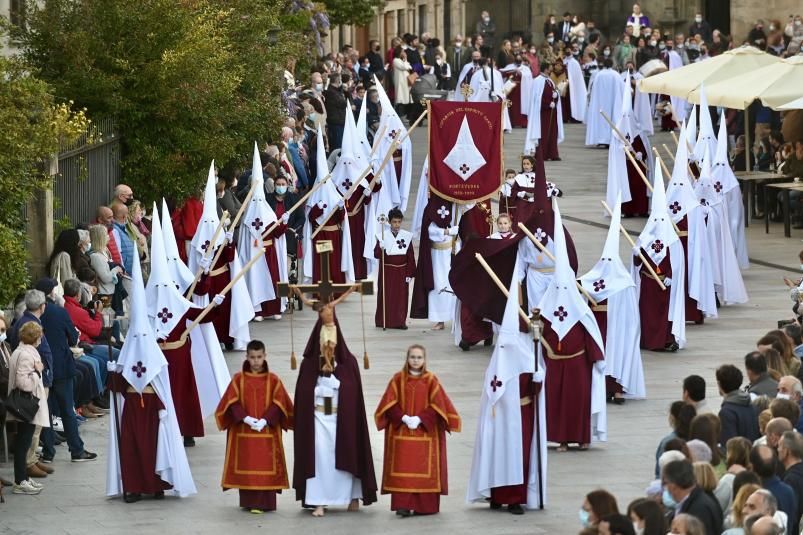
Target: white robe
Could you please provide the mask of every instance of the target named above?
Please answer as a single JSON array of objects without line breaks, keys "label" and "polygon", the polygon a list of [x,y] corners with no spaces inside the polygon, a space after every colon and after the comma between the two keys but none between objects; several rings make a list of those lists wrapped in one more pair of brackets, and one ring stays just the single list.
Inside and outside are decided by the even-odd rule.
[{"label": "white robe", "polygon": [[[537,305],[545,293],[554,275],[555,264],[547,255],[543,253],[527,238],[520,240],[518,247],[517,280],[523,280],[526,276],[527,297],[531,308]],[[554,244],[551,238],[547,238],[546,250],[554,254]],[[539,228],[533,233],[538,237]]]},{"label": "white robe", "polygon": [[524,147],[524,154],[533,154],[542,136],[541,127],[541,101],[544,90],[551,90],[558,96],[554,101],[554,112],[558,126],[557,139],[558,143],[562,142],[564,138],[564,134],[560,95],[552,83],[544,75],[540,75],[533,80],[532,85],[529,114]]},{"label": "white robe", "polygon": [[590,96],[586,116],[586,132],[585,145],[589,146],[611,144],[612,129],[601,115],[600,110],[604,112],[612,122],[618,115],[618,110],[621,104],[622,90],[622,81],[618,73],[611,69],[602,69],[596,73],[590,88]]},{"label": "white robe", "polygon": [[[249,323],[255,316],[247,286],[245,280],[244,276],[233,286],[230,292],[231,306],[231,315],[229,321],[229,334],[234,340],[234,350],[244,350],[251,339]],[[229,267],[232,278],[236,276],[243,268],[243,264],[235,247],[233,262],[229,262]]]},{"label": "white robe", "polygon": [[[322,505],[348,505],[352,499],[362,499],[361,481],[348,472],[336,469],[336,456],[337,412],[327,416],[324,412],[314,410],[315,466],[315,476],[306,480],[306,492],[304,502],[309,505],[317,506]],[[338,386],[331,388],[320,383],[328,378],[319,377],[316,383],[315,394],[315,406],[323,406],[325,397],[332,397],[332,408],[336,410],[339,390],[339,381],[333,376],[328,379]]]},{"label": "white robe", "polygon": [[[191,359],[201,407],[202,416],[205,418],[214,413],[217,406],[231,381],[231,377],[213,323],[200,324],[190,332],[190,338],[192,343],[191,352]],[[193,303],[202,308],[209,304],[209,297],[193,295]],[[187,321],[187,326],[192,322]]]},{"label": "white robe", "polygon": [[569,87],[569,93],[571,108],[571,117],[577,121],[584,122],[586,115],[587,91],[581,67],[578,61],[573,57],[569,57],[564,60],[568,77]]},{"label": "white robe", "polygon": [[[686,110],[688,104],[686,100],[680,97],[674,96],[670,96],[670,100],[675,121],[679,124],[685,121],[687,115]],[[669,71],[674,70],[683,66],[682,60],[679,54],[674,50],[668,51],[669,63],[668,67]]]},{"label": "white robe", "polygon": [[[456,299],[454,295],[448,278],[451,265],[452,253],[451,249],[438,249],[432,248],[431,253],[434,288],[428,294],[428,319],[433,322],[444,322],[453,320]],[[429,239],[433,243],[450,243],[453,237],[446,234],[443,228],[431,223],[428,228]]]}]

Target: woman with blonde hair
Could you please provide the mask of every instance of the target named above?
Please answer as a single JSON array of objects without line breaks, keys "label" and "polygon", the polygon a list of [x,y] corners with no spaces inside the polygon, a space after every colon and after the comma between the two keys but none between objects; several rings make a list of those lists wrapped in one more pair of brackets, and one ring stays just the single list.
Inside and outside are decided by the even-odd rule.
[{"label": "woman with blonde hair", "polygon": [[730,527],[721,535],[735,535],[744,533],[743,529],[745,520],[742,514],[742,511],[746,501],[752,494],[761,489],[760,485],[749,483],[741,487],[736,494],[733,503],[732,511],[725,519],[725,525]]},{"label": "woman with blonde hair", "polygon": [[733,482],[737,474],[749,469],[750,465],[749,459],[752,443],[747,439],[743,437],[733,437],[726,442],[726,457],[725,462],[727,469],[726,473],[722,475],[716,488],[714,494],[720,504],[722,510],[726,512],[733,500]]},{"label": "woman with blonde hair", "polygon": [[123,270],[121,266],[110,267],[112,260],[108,248],[109,236],[106,227],[102,225],[94,225],[89,228],[91,246],[90,255],[90,260],[91,266],[96,273],[96,278],[98,289],[98,297],[104,302],[104,306],[110,305],[118,279]]}]

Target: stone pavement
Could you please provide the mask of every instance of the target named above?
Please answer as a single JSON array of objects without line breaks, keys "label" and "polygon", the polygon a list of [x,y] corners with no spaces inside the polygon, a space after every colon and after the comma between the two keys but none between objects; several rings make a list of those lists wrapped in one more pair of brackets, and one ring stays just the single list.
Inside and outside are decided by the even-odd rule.
[{"label": "stone pavement", "polygon": [[[187,499],[147,500],[131,505],[104,497],[108,418],[88,422],[80,428],[88,449],[100,453],[97,463],[72,464],[64,447],[59,448],[52,476],[44,480],[45,490],[37,497],[6,495],[6,504],[0,507],[0,533],[105,533],[119,530],[142,533],[170,532],[185,533],[257,532],[260,528],[302,533],[350,534],[356,532],[408,533],[410,529],[447,530],[452,533],[485,532],[499,534],[530,533],[573,534],[580,530],[577,512],[586,492],[602,486],[617,495],[620,509],[639,496],[652,478],[655,446],[668,431],[666,414],[669,404],[680,397],[682,378],[694,372],[706,378],[711,405],[720,405],[713,370],[726,361],[741,366],[741,359],[763,333],[775,327],[777,320],[789,316],[790,303],[781,276],[795,276],[801,233],[795,230],[792,239],[783,239],[782,227],[776,223],[768,236],[757,223],[749,227],[749,243],[752,266],[744,275],[750,297],[749,304],[720,309],[720,318],[700,326],[688,326],[688,348],[675,354],[643,353],[648,399],[608,407],[609,442],[595,445],[587,452],[549,453],[548,508],[518,517],[488,510],[487,506],[466,504],[464,500],[471,461],[482,379],[491,351],[481,347],[465,353],[456,348],[449,332],[430,332],[426,321],[411,321],[409,331],[382,331],[373,327],[374,297],[366,297],[363,317],[372,369],[362,372],[370,429],[374,429],[371,416],[391,375],[402,367],[405,348],[415,342],[427,345],[430,369],[437,373],[463,419],[463,432],[448,437],[449,495],[442,498],[439,516],[400,519],[390,512],[388,496],[357,513],[331,510],[324,519],[314,519],[299,507],[291,490],[278,497],[278,512],[255,517],[238,509],[237,491],[222,493],[219,487],[226,435],[217,431],[212,417],[206,421],[206,434],[188,454],[199,493]],[[608,224],[599,202],[605,191],[607,151],[583,147],[584,126],[567,125],[565,142],[560,147],[563,162],[547,162],[547,174],[565,191],[559,205],[577,246],[581,273],[591,267],[600,255]],[[280,322],[251,323],[251,335],[267,342],[271,369],[279,374],[292,394],[297,372],[290,370],[290,320],[286,317]],[[359,297],[353,296],[338,309],[348,346],[358,358],[363,352]],[[300,356],[316,315],[305,309],[294,319],[295,351]],[[523,129],[506,136],[506,166],[518,168],[517,156],[523,145]],[[413,200],[426,147],[426,133],[422,127],[413,137],[415,154]],[[381,478],[383,436],[374,430],[371,437],[377,477]],[[231,372],[240,369],[243,353],[233,352],[226,355]],[[292,471],[292,432],[284,435],[289,467]],[[628,230],[639,231],[644,219],[629,219],[623,223]],[[653,144],[674,145],[669,136],[659,133]],[[0,474],[11,476],[11,464],[0,464]],[[629,251],[622,239],[622,255]]]}]

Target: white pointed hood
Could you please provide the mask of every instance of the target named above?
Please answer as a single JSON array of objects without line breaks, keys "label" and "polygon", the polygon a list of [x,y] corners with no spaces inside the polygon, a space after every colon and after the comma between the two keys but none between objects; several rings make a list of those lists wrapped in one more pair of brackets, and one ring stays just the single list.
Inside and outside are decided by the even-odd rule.
[{"label": "white pointed hood", "polygon": [[679,239],[673,227],[666,200],[666,194],[661,166],[656,165],[650,216],[636,243],[637,247],[644,249],[653,262],[658,266],[665,257],[669,247]]},{"label": "white pointed hood", "polygon": [[[336,187],[331,179],[315,191],[307,200],[307,206],[311,207],[319,203],[325,206],[324,210],[325,214],[332,210],[342,197],[338,192]],[[318,176],[316,183],[321,180],[326,176],[321,173],[320,169],[328,170],[327,158],[326,157],[322,130],[319,126],[317,134],[317,162]]]},{"label": "white pointed hood", "polygon": [[262,165],[257,144],[255,141],[254,146],[252,165],[251,186],[253,189],[253,193],[242,219],[242,228],[247,229],[253,240],[260,242],[263,234],[277,219],[276,215],[267,202],[265,197],[264,183]]},{"label": "white pointed hood", "polygon": [[695,160],[700,161],[704,156],[706,147],[711,155],[715,155],[717,141],[711,120],[705,89],[703,84],[701,84],[700,91],[700,101],[699,108],[700,112],[699,127],[699,133],[696,141],[692,141],[694,149]]},{"label": "white pointed hood", "polygon": [[710,164],[710,160],[707,148],[706,149],[701,167],[699,180],[696,185],[695,192],[699,200],[699,204],[706,206],[715,206],[724,201],[724,188],[722,183],[714,178]]},{"label": "white pointed hood", "polygon": [[729,192],[734,188],[739,187],[739,183],[734,174],[729,162],[728,153],[728,141],[727,128],[725,116],[725,111],[723,110],[720,117],[720,123],[718,136],[716,144],[716,152],[711,165],[711,172],[714,178],[720,182],[725,193]]},{"label": "white pointed hood", "polygon": [[[343,137],[340,156],[332,172],[332,181],[341,195],[345,196],[353,185],[357,178],[361,176],[368,164],[368,162],[359,143],[356,126],[353,118],[353,114],[346,112],[346,120]],[[360,184],[367,189],[369,184],[363,178]]]},{"label": "white pointed hood", "polygon": [[[696,144],[697,138],[697,105],[695,104],[691,109],[686,126],[686,133],[685,137],[681,136],[678,139],[679,143],[684,143],[684,138],[688,151],[688,147],[694,148]],[[694,153],[689,153],[689,160],[696,161],[696,157]]]},{"label": "white pointed hood", "polygon": [[634,117],[632,103],[632,87],[630,81],[630,75],[628,71],[625,78],[620,108],[620,113],[617,119],[617,127],[622,134],[632,143],[635,138],[640,132]]},{"label": "white pointed hood", "polygon": [[[194,280],[194,275],[181,258],[174,232],[172,221],[166,200],[162,198],[161,227],[165,250],[168,270],[173,281],[178,287],[180,292],[185,293]],[[157,224],[156,211],[154,211],[153,225]]]},{"label": "white pointed hood", "polygon": [[223,243],[224,237],[223,231],[219,234],[217,239],[214,244],[211,242],[220,223],[217,211],[216,181],[214,159],[210,166],[204,194],[203,211],[201,219],[197,227],[196,233],[191,242],[194,250],[198,253],[199,257],[210,247],[214,250]]},{"label": "white pointed hood", "polygon": [[134,255],[131,286],[132,290],[129,328],[122,348],[118,358],[118,367],[126,380],[138,393],[142,393],[147,385],[167,366],[167,361],[159,346],[151,326],[146,308],[146,294],[138,255]]},{"label": "white pointed hood", "polygon": [[400,146],[401,156],[401,165],[399,174],[395,164],[392,160],[384,168],[380,179],[383,185],[380,198],[382,206],[378,208],[381,213],[387,213],[391,207],[398,207],[404,212],[406,211],[412,176],[412,143],[407,134],[407,130],[398,115],[379,81],[375,79],[376,81],[375,87],[378,93],[382,112],[378,131],[383,133],[382,137],[375,142],[377,146],[376,157],[382,159],[390,149],[393,141],[403,139]]},{"label": "white pointed hood", "polygon": [[[689,176],[688,165],[688,146],[684,143],[678,143],[674,165],[671,178],[666,191],[667,205],[672,220],[676,223],[680,221],[690,212],[699,206],[699,202],[695,193]],[[681,123],[680,135],[680,139],[685,139],[685,125]]]},{"label": "white pointed hood", "polygon": [[579,279],[584,288],[592,295],[595,301],[600,302],[621,291],[626,288],[635,286],[629,271],[624,265],[620,257],[619,250],[621,214],[621,201],[619,198],[614,207],[606,240],[601,257],[591,270]]},{"label": "white pointed hood", "polygon": [[368,140],[367,133],[367,102],[368,100],[367,95],[362,100],[356,125],[357,141],[358,145],[367,161],[370,157],[372,148]]},{"label": "white pointed hood", "polygon": [[375,83],[374,88],[377,90],[382,111],[379,130],[386,125],[386,130],[385,137],[390,133],[392,138],[397,139],[408,131],[399,117],[382,84],[375,77]]},{"label": "white pointed hood", "polygon": [[576,323],[581,322],[603,352],[604,347],[599,329],[592,312],[576,286],[575,274],[570,265],[567,250],[564,228],[556,197],[552,201],[555,218],[554,223],[554,245],[555,267],[554,275],[538,306],[543,317],[550,321],[553,330],[557,335],[561,341]]},{"label": "white pointed hood", "polygon": [[[151,246],[151,270],[147,286],[145,291],[147,314],[152,324],[153,331],[157,339],[165,339],[179,323],[189,309],[194,307],[179,291],[168,269],[162,233],[160,225],[152,225]],[[156,207],[154,202],[154,213]]]}]

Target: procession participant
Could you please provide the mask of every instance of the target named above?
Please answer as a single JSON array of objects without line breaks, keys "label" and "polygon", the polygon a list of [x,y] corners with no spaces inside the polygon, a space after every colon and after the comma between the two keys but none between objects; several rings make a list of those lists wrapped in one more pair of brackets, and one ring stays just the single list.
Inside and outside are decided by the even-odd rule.
[{"label": "procession participant", "polygon": [[567,54],[571,55],[571,49],[565,49],[556,59],[551,65],[549,77],[555,86],[559,94],[560,100],[560,108],[563,123],[567,123],[569,115],[567,114],[569,105],[564,101],[567,94],[568,82],[568,76],[566,71],[566,67],[563,61],[563,54]]},{"label": "procession participant", "polygon": [[239,506],[255,514],[276,510],[276,494],[289,487],[288,474],[282,439],[282,432],[293,428],[293,404],[280,378],[269,369],[264,342],[252,339],[248,344],[242,370],[234,375],[215,412],[215,418],[219,430],[227,430],[226,454],[221,485],[224,491],[233,488],[239,489]]},{"label": "procession participant", "polygon": [[[333,248],[329,256],[329,272],[333,283],[343,283],[355,280],[351,247],[350,225],[345,208],[345,202],[330,179],[313,193],[307,200],[307,218],[303,232],[304,241],[303,272],[305,280],[318,283],[321,279],[321,270],[320,257],[316,249],[316,244],[321,241],[331,241]],[[328,168],[324,147],[322,130],[318,129],[317,164],[318,174],[316,178],[316,184],[327,176]],[[312,235],[321,225],[322,227],[313,240]]]},{"label": "procession participant", "polygon": [[462,421],[436,375],[427,369],[425,348],[417,343],[407,349],[406,362],[402,369],[392,377],[375,412],[375,420],[378,430],[385,432],[382,494],[391,494],[391,510],[401,517],[439,513],[440,495],[448,495],[448,482],[446,432],[460,432]]},{"label": "procession participant", "polygon": [[[686,281],[685,313],[686,321],[693,321],[697,324],[702,324],[705,317],[715,318],[718,316],[714,288],[714,269],[717,265],[716,258],[710,254],[711,249],[706,224],[705,209],[698,200],[691,183],[693,178],[689,176],[688,147],[685,143],[678,143],[672,174],[666,193],[669,214],[678,229],[678,234],[684,250]],[[680,136],[682,140],[685,135],[685,124],[681,124]]]},{"label": "procession participant", "polygon": [[612,69],[613,61],[607,57],[603,62],[602,69],[598,71],[591,81],[589,89],[589,102],[586,112],[586,130],[585,145],[608,148],[610,144],[613,133],[611,128],[600,112],[604,112],[609,119],[613,120],[618,116],[621,103],[622,87],[622,80],[616,71]]},{"label": "procession participant", "polygon": [[453,319],[455,307],[455,298],[448,280],[452,256],[456,253],[459,220],[454,212],[458,210],[456,205],[432,192],[423,214],[419,246],[420,254],[417,266],[410,313],[410,318],[427,319],[434,323],[432,330],[443,330],[445,322]]},{"label": "procession participant", "polygon": [[[194,274],[187,266],[180,253],[174,232],[171,215],[166,200],[162,197],[162,211],[160,220],[167,262],[168,270],[180,292],[185,293],[194,280]],[[154,218],[158,214],[154,211]],[[157,223],[155,218],[153,224]]]},{"label": "procession participant", "polygon": [[[254,148],[251,181],[252,194],[242,219],[238,247],[239,256],[246,262],[259,255],[264,255],[264,261],[257,261],[245,275],[252,306],[255,313],[254,321],[261,321],[265,318],[279,320],[286,306],[286,299],[278,295],[278,282],[287,282],[287,256],[286,241],[284,237],[289,219],[289,214],[285,213],[280,221],[265,198],[263,181],[262,164],[256,142]],[[264,235],[270,228],[274,227],[268,235]]]},{"label": "procession participant", "polygon": [[[203,419],[213,411],[229,381],[228,370],[213,328],[206,333],[196,329],[182,339],[189,323],[197,318],[202,309],[187,300],[177,289],[167,269],[166,257],[160,225],[153,225],[151,240],[151,273],[145,290],[147,313],[151,321],[154,335],[169,365],[168,369],[172,395],[179,427],[187,448],[195,445],[194,437],[204,437]],[[209,274],[204,272],[195,288],[195,297],[206,297],[209,291]],[[200,327],[211,322],[214,311],[205,317]],[[219,306],[223,301],[223,296],[217,294],[212,301]]]},{"label": "procession participant", "polygon": [[581,66],[568,48],[564,55],[563,61],[567,75],[568,84],[566,90],[566,95],[561,97],[561,102],[564,103],[563,116],[564,122],[573,123],[580,123],[584,121],[586,116],[587,90]]},{"label": "procession participant", "polygon": [[383,236],[377,236],[376,244],[374,253],[376,258],[380,260],[380,271],[375,319],[376,327],[389,328],[407,330],[407,305],[409,301],[409,284],[416,273],[416,265],[412,233],[401,228],[403,220],[403,214],[397,207],[389,212],[389,228]]},{"label": "procession participant", "polygon": [[605,442],[607,431],[604,374],[605,367],[604,346],[599,328],[592,312],[576,286],[574,270],[570,267],[565,235],[556,199],[552,199],[555,218],[555,273],[544,295],[536,307],[542,311],[543,327],[541,342],[546,352],[546,388],[547,440],[559,443],[558,451],[568,451],[568,443],[578,443],[580,450],[586,450],[592,440]]},{"label": "procession participant", "polygon": [[633,116],[632,103],[632,88],[628,73],[623,83],[618,87],[622,90],[621,97],[621,102],[618,108],[618,115],[609,118],[615,121],[617,132],[613,132],[609,147],[607,189],[606,198],[609,205],[615,204],[618,197],[621,196],[622,204],[622,215],[626,217],[637,216],[647,216],[649,204],[647,187],[638,170],[624,151],[628,151],[645,176],[649,174],[648,166],[650,159]]},{"label": "procession participant", "polygon": [[[680,97],[664,95],[661,95],[658,100],[670,108],[661,116],[661,127],[662,131],[672,131],[678,127],[680,123],[684,122],[686,118],[686,101]],[[669,36],[665,41],[665,50],[660,54],[660,58],[671,71],[684,66],[681,56],[674,49],[674,40]]]},{"label": "procession participant", "polygon": [[[348,511],[358,511],[360,498],[366,506],[376,501],[377,488],[365,411],[363,392],[357,360],[347,347],[334,308],[353,290],[349,289],[331,303],[313,303],[305,298],[305,303],[318,310],[319,316],[305,349],[296,386],[294,399],[295,407],[294,467],[293,486],[296,492],[296,500],[301,500],[303,507],[314,508],[312,515],[318,517],[324,516],[326,506],[348,505]],[[296,287],[297,296],[303,296]]]},{"label": "procession participant", "polygon": [[[510,188],[510,192],[509,197],[513,203],[512,210],[514,213],[518,213],[517,207],[522,207],[521,214],[528,214],[531,210],[527,209],[533,204],[524,204],[534,202],[536,194],[536,175],[535,171],[536,163],[536,158],[525,154],[521,159],[521,172],[516,175]],[[562,197],[562,191],[552,182],[546,180],[546,189],[547,197],[555,196]]]},{"label": "procession participant", "polygon": [[174,230],[174,234],[179,244],[179,254],[181,258],[185,263],[189,263],[189,252],[191,248],[191,243],[197,231],[198,224],[201,219],[203,211],[203,203],[195,196],[189,196],[179,208],[173,211],[172,220],[172,225]]},{"label": "procession participant", "polygon": [[139,257],[134,259],[132,274],[132,305],[128,332],[118,359],[109,363],[109,383],[113,398],[110,405],[116,412],[110,421],[107,461],[106,495],[110,497],[122,495],[127,503],[138,502],[143,494],[152,494],[155,499],[161,499],[166,491],[177,496],[184,497],[197,493],[181,438],[171,387],[167,360],[158,346],[146,309],[146,294],[143,283]]},{"label": "procession participant", "polygon": [[[462,84],[457,85],[460,89],[455,93],[455,99],[460,101],[479,102],[496,102],[506,99],[504,82],[502,74],[491,60],[484,58],[473,64],[473,71],[470,71],[470,80],[463,80]],[[508,132],[512,131],[509,112],[506,105],[503,109],[503,131]]]},{"label": "procession participant", "polygon": [[640,333],[638,297],[633,279],[619,256],[619,239],[621,224],[621,207],[619,201],[614,206],[609,229],[600,260],[584,275],[578,279],[581,284],[597,303],[591,309],[598,324],[604,345],[605,353],[606,395],[617,404],[623,404],[626,397],[630,399],[642,399],[646,397],[642,359],[639,347],[640,343]]},{"label": "procession participant", "polygon": [[506,213],[513,219],[515,215],[515,208],[516,198],[512,195],[512,191],[517,173],[515,169],[505,169],[505,179],[500,189],[498,200],[500,212]]},{"label": "procession participant", "polygon": [[508,240],[513,238],[517,234],[512,229],[512,219],[510,215],[506,213],[501,213],[496,217],[497,231],[489,236],[490,239],[495,239]]},{"label": "procession participant", "polygon": [[546,160],[560,161],[558,146],[563,140],[564,136],[560,96],[556,86],[550,77],[552,66],[544,61],[541,65],[541,73],[532,82],[532,95],[528,118],[528,124],[523,153],[528,154],[534,154],[536,146],[541,148],[542,157]]},{"label": "procession participant", "polygon": [[412,149],[412,142],[407,134],[407,130],[396,112],[381,83],[376,78],[374,87],[377,91],[381,108],[381,117],[377,132],[385,132],[380,139],[374,141],[377,147],[376,154],[382,159],[390,149],[393,141],[401,139],[401,146],[397,147],[392,156],[392,165],[386,165],[379,180],[383,187],[379,192],[377,212],[387,214],[391,208],[397,207],[406,213],[411,184],[413,154]]},{"label": "procession participant", "polygon": [[531,96],[533,76],[529,61],[527,58],[517,54],[515,57],[515,62],[505,66],[500,66],[500,71],[505,79],[504,91],[510,104],[509,115],[512,128],[513,127],[527,128],[527,116],[525,112],[529,110]]},{"label": "procession participant", "polygon": [[[662,169],[658,165],[655,170],[650,215],[644,228],[636,241],[636,247],[640,249],[643,257],[653,266],[657,278],[643,265],[640,257],[634,256],[631,270],[639,290],[639,309],[641,321],[641,347],[648,350],[673,352],[685,346],[685,257],[680,240],[672,224],[666,200]],[[665,290],[659,284],[659,280],[664,284]]]},{"label": "procession participant", "polygon": [[467,502],[490,503],[490,508],[496,510],[505,505],[510,513],[520,515],[524,513],[524,508],[533,509],[544,506],[546,501],[547,434],[544,390],[541,386],[544,380],[545,366],[541,350],[534,346],[532,335],[522,331],[519,316],[519,282],[513,277],[511,282],[495,349],[485,373],[474,451],[467,494]]}]

